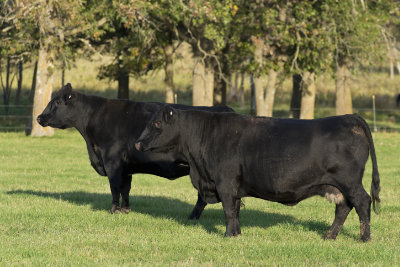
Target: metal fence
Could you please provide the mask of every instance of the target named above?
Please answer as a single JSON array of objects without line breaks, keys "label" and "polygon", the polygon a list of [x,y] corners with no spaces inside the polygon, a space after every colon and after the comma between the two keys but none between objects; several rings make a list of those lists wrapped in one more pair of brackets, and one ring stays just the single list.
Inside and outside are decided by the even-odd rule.
[{"label": "metal fence", "polygon": [[32,105],[0,105],[0,132],[19,131],[23,131],[31,128],[30,124],[32,119]]},{"label": "metal fence", "polygon": [[[359,114],[366,119],[372,130],[390,132],[400,132],[400,108],[391,108],[375,109],[371,108],[353,108],[353,112]],[[30,130],[30,124],[32,120],[32,105],[0,105],[0,132],[21,131]],[[331,107],[315,107],[315,113],[317,117],[335,116],[335,108]],[[290,116],[290,111],[287,109],[274,109],[274,117],[286,118]],[[247,109],[234,108],[237,112],[249,114],[251,112]]]}]

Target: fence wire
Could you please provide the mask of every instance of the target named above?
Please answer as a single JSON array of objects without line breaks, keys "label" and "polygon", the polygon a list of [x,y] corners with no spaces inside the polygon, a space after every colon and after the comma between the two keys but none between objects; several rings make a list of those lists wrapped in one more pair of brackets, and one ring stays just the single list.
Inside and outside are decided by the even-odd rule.
[{"label": "fence wire", "polygon": [[[32,105],[0,105],[0,132],[19,131],[30,129],[32,120]],[[400,132],[400,108],[381,108],[375,110],[376,116],[376,121],[374,125],[373,117],[374,113],[373,108],[353,108],[353,112],[359,114],[366,119],[372,131],[375,129],[378,131],[393,132]],[[322,115],[322,117],[330,116],[334,116],[336,111],[334,107],[315,107],[315,114]],[[290,117],[290,110],[288,109],[277,108],[273,110],[274,117],[283,118]],[[247,109],[235,108],[236,111],[242,113],[246,113]]]}]

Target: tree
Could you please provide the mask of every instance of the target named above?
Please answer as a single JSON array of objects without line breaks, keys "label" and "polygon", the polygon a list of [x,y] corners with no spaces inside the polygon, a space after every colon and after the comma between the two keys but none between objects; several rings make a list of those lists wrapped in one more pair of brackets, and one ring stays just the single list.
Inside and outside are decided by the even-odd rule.
[{"label": "tree", "polygon": [[293,91],[291,104],[291,108],[293,116],[303,119],[310,119],[314,118],[314,112],[316,91],[315,80],[317,75],[322,72],[329,71],[330,65],[332,61],[332,48],[327,31],[327,26],[325,22],[326,16],[326,10],[330,8],[325,1],[304,1],[296,3],[293,0],[288,13],[289,30],[291,34],[291,52],[288,54],[290,58],[287,62],[286,68],[293,74]]},{"label": "tree", "polygon": [[[252,74],[252,84],[254,87],[256,107],[256,114],[263,116],[272,116],[276,87],[278,79],[278,74],[282,72],[284,63],[287,59],[289,35],[287,24],[287,1],[236,1],[234,6],[235,14],[232,21],[233,29],[231,34],[233,41],[230,45],[233,49],[229,56],[232,62],[239,67],[238,69]],[[268,86],[264,86],[266,80]]]},{"label": "tree", "polygon": [[106,22],[93,39],[92,42],[97,48],[114,56],[114,61],[110,64],[104,66],[100,69],[99,78],[108,78],[117,80],[119,85],[118,98],[129,98],[129,75],[140,76],[151,70],[156,70],[164,67],[165,73],[166,102],[172,103],[174,99],[173,70],[173,59],[175,48],[176,35],[174,17],[170,16],[174,1],[134,1],[126,0],[124,1],[104,1],[103,5],[108,8],[99,10],[96,16],[100,18],[105,18]]},{"label": "tree", "polygon": [[396,65],[398,73],[400,74],[400,32],[399,34],[400,26],[400,5],[395,0],[394,2],[385,4],[387,5],[379,8],[374,8],[375,12],[379,10],[381,14],[376,14],[380,19],[383,23],[380,23],[381,31],[383,39],[386,45],[387,53],[387,57],[389,61],[390,71],[390,78],[393,79],[394,77],[394,65]]},{"label": "tree", "polygon": [[18,30],[23,38],[19,38],[18,41],[23,40],[28,43],[31,49],[29,54],[33,55],[37,53],[38,57],[36,87],[33,107],[31,136],[53,135],[53,129],[49,127],[45,128],[41,127],[36,121],[36,117],[41,113],[51,98],[53,88],[56,56],[63,53],[66,47],[76,44],[76,40],[81,41],[87,31],[98,25],[89,19],[92,18],[86,6],[77,0],[67,2],[63,1],[41,0],[30,1],[26,0],[15,1],[15,4],[10,11],[16,14],[12,27]]},{"label": "tree", "polygon": [[[229,49],[229,42],[227,37],[231,35],[230,24],[235,13],[233,3],[235,2],[231,0],[218,1],[190,0],[188,1],[176,1],[175,9],[177,29],[179,33],[178,38],[187,42],[191,45],[194,59],[193,80],[193,105],[214,105],[214,87],[219,88],[221,95],[221,100],[225,102],[226,96],[226,88],[229,84],[227,82],[229,78],[228,69],[229,60],[226,54]],[[213,82],[221,83],[217,85]]]},{"label": "tree", "polygon": [[333,51],[334,55],[334,64],[336,87],[336,114],[339,115],[353,113],[351,95],[349,84],[351,75],[351,69],[360,64],[365,64],[371,62],[374,57],[382,50],[381,41],[380,20],[385,19],[388,1],[380,1],[362,2],[346,0],[340,2],[332,1],[328,1],[329,9],[325,9],[326,15],[326,24],[330,26],[331,41],[334,47]]},{"label": "tree", "polygon": [[17,18],[16,9],[16,3],[13,1],[2,1],[0,4],[0,37],[1,41],[0,46],[0,73],[2,73],[4,69],[6,73],[4,82],[3,75],[0,75],[1,84],[3,91],[3,102],[5,106],[5,111],[8,115],[8,107],[11,95],[13,83],[17,76],[17,89],[15,101],[15,104],[18,104],[22,85],[22,73],[23,67],[21,66],[29,53],[29,44],[24,40],[26,36],[22,31],[22,33],[15,27],[14,22]]},{"label": "tree", "polygon": [[[285,1],[268,1],[263,5],[253,7],[255,16],[254,24],[264,26],[257,26],[252,39],[255,46],[254,55],[254,61],[258,67],[258,73],[255,77],[255,91],[257,115],[266,116],[273,116],[273,109],[277,82],[278,74],[283,70],[283,66],[287,59],[287,51],[290,34],[287,27],[288,3]],[[267,86],[264,88],[264,74],[267,74]],[[262,14],[256,14],[261,10]]]},{"label": "tree", "polygon": [[172,42],[164,48],[165,62],[164,66],[165,74],[165,80],[164,78],[165,86],[165,103],[174,103],[174,84],[173,79],[174,73],[173,68],[173,64],[174,48]]},{"label": "tree", "polygon": [[[98,77],[101,79],[107,78],[118,81],[118,86],[117,97],[121,99],[129,99],[129,82],[130,68],[132,64],[130,60],[136,51],[132,47],[135,40],[134,33],[137,28],[135,25],[128,24],[123,12],[124,12],[129,1],[124,1],[120,2],[116,1],[106,1],[99,1],[98,3],[100,7],[95,11],[95,15],[98,20],[104,19],[105,22],[102,26],[92,37],[91,42],[101,53],[105,52],[113,56],[113,61],[109,64],[103,65],[100,69]],[[132,9],[136,8],[135,4]]]}]

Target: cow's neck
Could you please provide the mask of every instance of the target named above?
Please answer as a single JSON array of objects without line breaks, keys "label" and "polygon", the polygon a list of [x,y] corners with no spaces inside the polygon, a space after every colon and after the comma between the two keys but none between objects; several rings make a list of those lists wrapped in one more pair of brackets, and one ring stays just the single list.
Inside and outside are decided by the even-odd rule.
[{"label": "cow's neck", "polygon": [[81,134],[86,140],[89,134],[90,136],[92,131],[97,130],[95,129],[91,129],[94,128],[90,126],[90,121],[94,119],[96,115],[96,111],[101,107],[104,101],[104,99],[97,97],[91,96],[87,96],[79,93],[78,97],[80,98],[76,105],[81,115],[78,117],[74,126]]},{"label": "cow's neck", "polygon": [[212,117],[208,118],[213,113],[207,114],[202,113],[204,112],[192,111],[186,111],[182,112],[183,118],[179,121],[183,124],[178,127],[180,129],[187,129],[181,132],[180,136],[181,140],[180,142],[181,146],[178,151],[183,155],[188,162],[201,155],[194,155],[193,152],[195,151],[201,154],[204,148],[205,142],[209,137],[210,130],[210,125],[209,120],[212,120]]}]

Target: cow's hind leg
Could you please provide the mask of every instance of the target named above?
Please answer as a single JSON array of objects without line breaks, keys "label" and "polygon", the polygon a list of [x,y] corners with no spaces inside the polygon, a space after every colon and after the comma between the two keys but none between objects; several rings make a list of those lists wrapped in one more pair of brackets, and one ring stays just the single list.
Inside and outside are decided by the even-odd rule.
[{"label": "cow's hind leg", "polygon": [[371,198],[362,186],[363,185],[359,185],[353,192],[352,197],[349,199],[352,203],[355,208],[360,220],[360,237],[362,241],[366,242],[370,240],[370,227],[371,205]]},{"label": "cow's hind leg", "polygon": [[336,203],[335,216],[335,218],[333,223],[331,227],[325,236],[325,239],[336,239],[336,238],[344,223],[348,215],[352,208],[350,204],[344,199],[343,198],[343,202]]},{"label": "cow's hind leg", "polygon": [[121,212],[124,213],[128,213],[131,211],[129,201],[129,195],[131,187],[132,175],[126,175],[128,176],[124,176],[122,182],[121,194],[122,198],[122,205]]},{"label": "cow's hind leg", "polygon": [[189,217],[190,220],[197,219],[199,219],[203,211],[207,204],[201,197],[199,193],[198,195],[198,199],[194,208],[191,213]]}]

